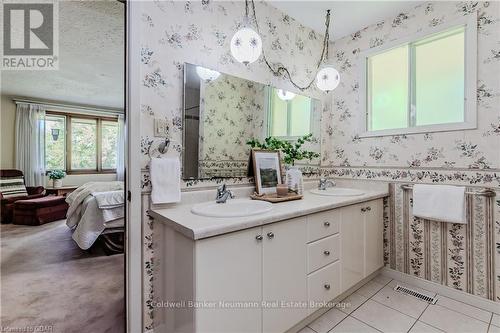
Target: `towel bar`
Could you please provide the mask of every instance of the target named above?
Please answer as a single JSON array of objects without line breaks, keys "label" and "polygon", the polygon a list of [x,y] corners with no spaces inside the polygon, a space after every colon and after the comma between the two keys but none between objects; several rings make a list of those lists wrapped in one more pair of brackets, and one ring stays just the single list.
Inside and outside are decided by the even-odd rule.
[{"label": "towel bar", "polygon": [[[496,196],[496,192],[493,189],[489,188],[485,188],[475,191],[467,191],[464,193],[471,195],[483,196],[488,197],[494,197]],[[413,185],[411,184],[402,184],[401,187],[402,189],[407,190],[411,190],[413,189]]]}]

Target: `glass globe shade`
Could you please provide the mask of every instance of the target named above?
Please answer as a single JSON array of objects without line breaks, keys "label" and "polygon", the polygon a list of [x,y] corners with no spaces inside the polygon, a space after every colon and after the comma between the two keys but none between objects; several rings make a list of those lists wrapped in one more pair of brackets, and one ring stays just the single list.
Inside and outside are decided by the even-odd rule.
[{"label": "glass globe shade", "polygon": [[209,82],[215,80],[220,76],[220,72],[206,68],[199,66],[196,67],[196,72],[199,77],[203,80],[207,82]]},{"label": "glass globe shade", "polygon": [[259,57],[262,51],[262,42],[261,38],[257,32],[250,28],[244,27],[235,33],[231,40],[230,49],[233,56],[236,60],[246,65],[250,63],[255,62]]},{"label": "glass globe shade", "polygon": [[316,76],[316,85],[320,90],[328,92],[333,90],[339,85],[340,79],[340,73],[332,66],[328,65],[321,68],[318,72]]},{"label": "glass globe shade", "polygon": [[296,95],[296,94],[289,91],[287,91],[283,89],[278,89],[277,92],[276,91],[278,97],[282,100],[287,101],[293,99]]}]

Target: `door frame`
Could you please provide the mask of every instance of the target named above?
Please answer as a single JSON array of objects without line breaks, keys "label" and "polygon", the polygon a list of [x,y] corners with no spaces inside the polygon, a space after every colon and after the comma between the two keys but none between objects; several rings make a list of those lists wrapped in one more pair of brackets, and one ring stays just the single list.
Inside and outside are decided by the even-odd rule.
[{"label": "door frame", "polygon": [[140,66],[138,66],[140,57],[140,1],[126,0],[126,38],[125,85],[126,135],[127,139],[126,160],[126,182],[125,186],[127,195],[126,224],[126,239],[125,244],[126,258],[125,269],[126,277],[125,281],[126,309],[126,332],[133,333],[143,331],[143,246],[142,237],[143,233],[141,219],[142,214],[141,207],[140,128]]}]

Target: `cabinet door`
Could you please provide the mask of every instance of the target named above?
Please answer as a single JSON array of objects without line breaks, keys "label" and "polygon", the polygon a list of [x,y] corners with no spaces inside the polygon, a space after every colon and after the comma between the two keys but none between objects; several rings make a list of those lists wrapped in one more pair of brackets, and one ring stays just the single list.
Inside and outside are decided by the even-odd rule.
[{"label": "cabinet door", "polygon": [[367,204],[358,204],[350,206],[341,209],[341,253],[342,275],[342,293],[361,280],[364,276],[364,214],[361,209]]},{"label": "cabinet door", "polygon": [[[239,332],[261,332],[262,318],[260,306],[262,287],[262,241],[255,238],[262,234],[262,228],[258,227],[201,240],[196,242],[195,260],[196,264],[196,301],[201,302],[210,302],[195,310],[196,332],[226,332],[230,333]],[[216,304],[215,308],[210,308],[211,304]],[[231,306],[242,303],[242,306]],[[228,302],[222,304],[218,302]]]},{"label": "cabinet door", "polygon": [[[307,316],[307,250],[306,246],[307,238],[307,227],[305,218],[298,218],[287,221],[272,224],[263,227],[263,299],[270,307],[263,307],[263,332],[284,332]],[[287,307],[287,304],[280,304],[283,302],[303,302],[303,306]]]},{"label": "cabinet door", "polygon": [[367,203],[363,206],[366,208],[365,217],[365,276],[367,276],[383,266],[383,205],[382,200],[376,200]]}]

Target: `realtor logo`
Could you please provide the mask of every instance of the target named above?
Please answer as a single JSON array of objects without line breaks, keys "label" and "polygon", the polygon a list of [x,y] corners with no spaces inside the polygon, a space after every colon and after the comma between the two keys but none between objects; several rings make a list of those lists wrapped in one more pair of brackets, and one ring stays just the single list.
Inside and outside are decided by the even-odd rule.
[{"label": "realtor logo", "polygon": [[57,53],[58,49],[57,18],[57,2],[9,2],[5,1],[3,4],[3,49],[2,70],[49,70],[58,69]]}]

